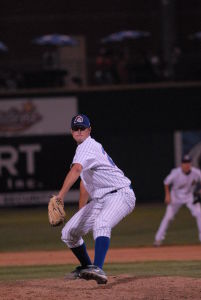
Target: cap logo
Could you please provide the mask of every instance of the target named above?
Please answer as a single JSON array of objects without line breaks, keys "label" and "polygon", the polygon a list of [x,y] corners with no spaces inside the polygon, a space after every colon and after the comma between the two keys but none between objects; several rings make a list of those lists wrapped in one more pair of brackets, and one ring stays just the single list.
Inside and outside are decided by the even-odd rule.
[{"label": "cap logo", "polygon": [[76,123],[83,123],[83,117],[79,115],[77,116],[76,117],[74,121],[74,125]]}]

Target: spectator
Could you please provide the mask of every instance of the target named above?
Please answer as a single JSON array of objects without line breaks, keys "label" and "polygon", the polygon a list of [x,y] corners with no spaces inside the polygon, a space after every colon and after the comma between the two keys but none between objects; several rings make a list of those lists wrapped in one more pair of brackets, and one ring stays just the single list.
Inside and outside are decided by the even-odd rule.
[{"label": "spectator", "polygon": [[112,73],[113,62],[112,59],[112,53],[104,48],[101,48],[96,58],[96,65],[95,76],[95,80],[97,84],[110,84],[114,83],[114,79]]}]

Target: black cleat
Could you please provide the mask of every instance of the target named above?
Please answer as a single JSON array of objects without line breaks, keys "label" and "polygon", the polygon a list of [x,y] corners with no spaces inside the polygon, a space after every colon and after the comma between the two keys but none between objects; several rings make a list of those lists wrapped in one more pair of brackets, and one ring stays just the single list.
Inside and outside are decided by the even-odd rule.
[{"label": "black cleat", "polygon": [[80,277],[86,280],[94,280],[99,284],[106,284],[108,280],[106,275],[104,271],[98,267],[94,265],[88,265],[88,266],[80,271]]},{"label": "black cleat", "polygon": [[86,267],[79,266],[75,268],[76,269],[72,271],[72,272],[65,275],[64,279],[71,280],[79,279],[81,278],[80,275],[81,270],[85,269]]}]

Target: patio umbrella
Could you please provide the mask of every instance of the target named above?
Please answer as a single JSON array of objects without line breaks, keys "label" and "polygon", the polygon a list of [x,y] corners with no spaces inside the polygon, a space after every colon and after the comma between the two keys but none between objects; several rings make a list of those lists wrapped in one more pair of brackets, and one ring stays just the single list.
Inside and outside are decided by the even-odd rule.
[{"label": "patio umbrella", "polygon": [[48,63],[44,63],[50,66],[52,65],[60,67],[60,54],[59,49],[60,47],[69,46],[73,46],[71,47],[78,45],[78,40],[70,36],[62,34],[54,33],[55,34],[51,34],[43,35],[32,40],[33,43],[37,45],[44,46],[53,47],[54,49],[54,54],[52,51],[51,53],[44,53],[44,58],[46,54],[46,59],[44,60],[49,62]]},{"label": "patio umbrella", "polygon": [[2,42],[0,40],[0,51],[8,51],[8,49],[6,45]]},{"label": "patio umbrella", "polygon": [[149,37],[151,35],[150,33],[145,31],[131,30],[124,30],[126,31],[122,31],[114,33],[113,33],[101,39],[101,43],[119,42],[126,40],[141,39],[139,38]]},{"label": "patio umbrella", "polygon": [[75,38],[73,38],[67,35],[59,34],[47,34],[49,35],[44,35],[33,39],[33,43],[40,45],[60,46],[75,46],[79,43],[78,42]]}]

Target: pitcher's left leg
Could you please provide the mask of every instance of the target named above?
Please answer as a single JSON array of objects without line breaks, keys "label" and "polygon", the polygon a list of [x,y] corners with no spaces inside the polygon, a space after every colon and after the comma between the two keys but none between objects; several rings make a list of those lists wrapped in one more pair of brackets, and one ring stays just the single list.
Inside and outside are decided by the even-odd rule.
[{"label": "pitcher's left leg", "polygon": [[[82,236],[87,234],[87,233],[93,229],[94,220],[96,219],[96,214],[98,214],[98,211],[102,209],[100,205],[96,205],[96,201],[91,201],[91,202],[87,204],[74,215],[66,224],[62,230],[62,240],[71,250],[75,256],[76,256],[80,263],[83,268],[87,266],[87,265],[91,265],[91,261],[89,256],[83,239]],[[77,272],[79,275],[80,271],[80,267],[79,269],[76,269],[74,273],[75,277],[76,277]]]}]

